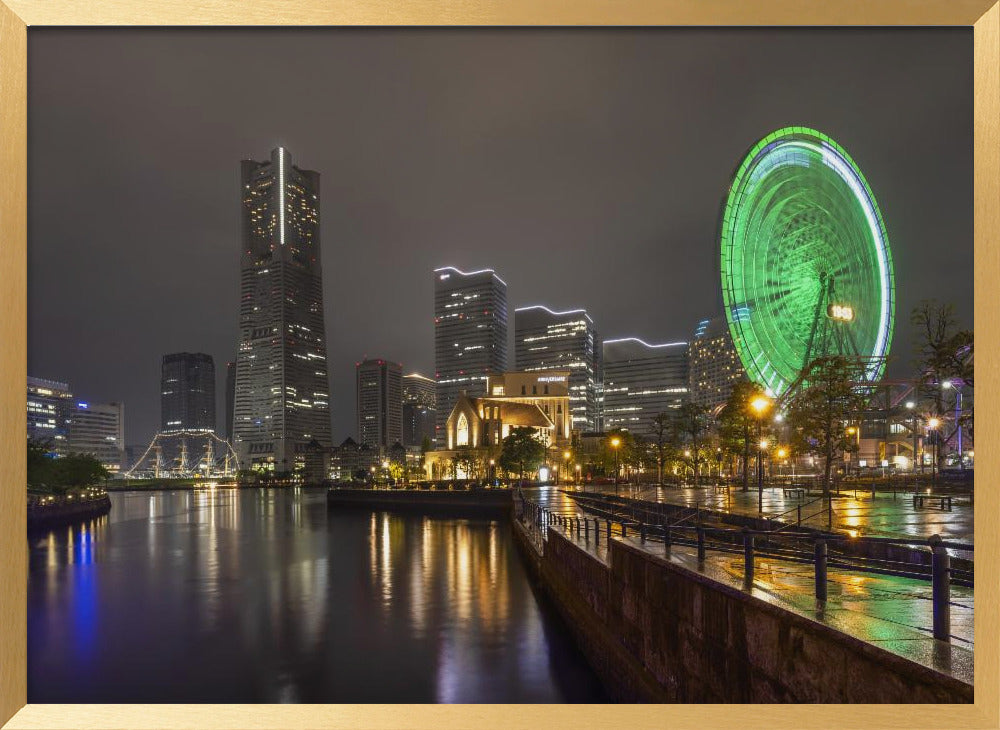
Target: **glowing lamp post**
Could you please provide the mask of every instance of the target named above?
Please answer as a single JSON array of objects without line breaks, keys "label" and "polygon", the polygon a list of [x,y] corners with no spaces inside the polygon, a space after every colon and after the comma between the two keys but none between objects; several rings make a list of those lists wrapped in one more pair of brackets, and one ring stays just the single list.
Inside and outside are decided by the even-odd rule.
[{"label": "glowing lamp post", "polygon": [[956,398],[955,419],[957,430],[958,443],[957,443],[959,466],[961,470],[964,470],[963,439],[963,431],[961,419],[962,405],[962,386],[964,383],[960,380],[956,381],[946,380],[941,384],[943,389],[949,389],[954,388],[956,391]]},{"label": "glowing lamp post", "polygon": [[934,433],[933,440],[934,451],[933,452],[932,475],[932,483],[936,489],[937,466],[938,458],[938,449],[939,435],[938,430],[941,424],[940,418],[932,417],[927,421],[928,428]]},{"label": "glowing lamp post", "polygon": [[[853,437],[858,447],[857,451],[860,452],[860,436],[858,427],[852,426],[846,428],[846,435]],[[848,475],[850,471],[850,466],[854,459],[854,457],[850,457],[848,468]],[[858,472],[857,476],[860,477],[860,458],[859,461]]]},{"label": "glowing lamp post", "polygon": [[490,459],[489,463],[490,467],[490,473],[489,477],[491,484],[495,486],[495,459]]},{"label": "glowing lamp post", "polygon": [[569,482],[569,461],[572,455],[568,449],[563,452],[564,465],[563,470],[563,474],[560,475],[565,482]]},{"label": "glowing lamp post", "polygon": [[913,401],[905,401],[905,408],[910,411],[911,415],[912,452],[913,463],[912,468],[913,473],[916,474],[917,464],[917,446],[918,448],[916,421],[915,402]]},{"label": "glowing lamp post", "polygon": [[619,491],[618,483],[619,463],[619,454],[618,450],[621,443],[621,439],[617,437],[613,437],[610,442],[615,454],[615,493],[617,498]]},{"label": "glowing lamp post", "polygon": [[763,452],[766,447],[766,442],[762,437],[762,426],[765,415],[772,406],[772,400],[764,395],[759,395],[751,401],[750,405],[757,418],[758,428],[758,439],[760,447],[758,451],[757,458],[758,494],[758,514],[762,514],[763,510]]}]

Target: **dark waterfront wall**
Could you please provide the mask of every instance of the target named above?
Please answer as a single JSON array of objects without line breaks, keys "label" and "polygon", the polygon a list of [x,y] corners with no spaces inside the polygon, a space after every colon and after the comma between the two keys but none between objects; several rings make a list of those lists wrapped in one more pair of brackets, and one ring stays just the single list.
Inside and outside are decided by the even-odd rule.
[{"label": "dark waterfront wall", "polygon": [[418,513],[455,515],[506,516],[511,512],[513,503],[510,489],[479,489],[464,491],[399,489],[395,490],[375,489],[330,489],[327,496],[327,503],[331,508],[344,507],[354,507]]},{"label": "dark waterfront wall", "polygon": [[27,509],[27,527],[29,531],[39,530],[91,519],[105,515],[111,510],[111,504],[110,497],[106,494],[97,497],[69,499],[65,497],[55,497],[52,503],[42,503],[30,500]]},{"label": "dark waterfront wall", "polygon": [[541,552],[520,523],[514,519],[513,533],[533,573],[565,618],[585,655],[616,700],[628,702],[765,702],[938,703],[973,702],[971,686],[815,622],[618,541],[611,541],[608,566],[551,529]]}]

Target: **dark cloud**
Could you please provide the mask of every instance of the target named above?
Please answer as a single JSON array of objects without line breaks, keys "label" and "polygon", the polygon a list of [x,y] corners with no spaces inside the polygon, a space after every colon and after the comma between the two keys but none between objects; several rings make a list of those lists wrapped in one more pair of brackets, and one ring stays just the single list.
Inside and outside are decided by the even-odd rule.
[{"label": "dark cloud", "polygon": [[221,411],[224,364],[236,347],[238,259],[238,161],[264,158],[277,143],[289,147],[297,165],[321,171],[324,277],[335,439],[354,432],[354,362],[367,354],[401,360],[407,368],[432,373],[432,276],[434,266],[495,267],[508,282],[511,307],[541,302],[560,307],[587,306],[605,336],[638,335],[650,340],[688,338],[697,320],[720,309],[716,237],[719,204],[738,159],[759,136],[789,123],[818,127],[839,141],[862,167],[883,209],[895,258],[898,301],[894,372],[903,374],[912,357],[907,312],[923,297],[952,300],[965,324],[972,323],[972,36],[967,29],[847,30],[182,30],[42,29],[29,31],[29,373],[68,381],[80,396],[125,401],[129,443],[149,439],[159,421],[159,358],[168,351],[202,350],[216,357]]}]

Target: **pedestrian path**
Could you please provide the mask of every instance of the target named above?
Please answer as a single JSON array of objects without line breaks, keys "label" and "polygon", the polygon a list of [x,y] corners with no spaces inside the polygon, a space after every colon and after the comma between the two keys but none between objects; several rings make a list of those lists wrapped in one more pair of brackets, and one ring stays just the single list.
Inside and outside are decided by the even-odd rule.
[{"label": "pedestrian path", "polygon": [[[877,492],[873,500],[869,491],[841,490],[839,497],[834,497],[832,520],[816,494],[801,496],[788,492],[780,486],[765,488],[763,492],[763,516],[774,518],[782,514],[781,521],[795,522],[798,515],[796,508],[801,506],[802,523],[809,527],[842,531],[853,536],[924,538],[937,534],[947,541],[973,544],[974,512],[971,497],[955,497],[950,512],[928,502],[920,508],[914,505],[911,493]],[[700,507],[735,514],[756,517],[758,513],[758,493],[755,486],[745,493],[739,486],[665,487],[638,485],[619,485],[619,496],[690,507]],[[615,486],[588,486],[585,491],[616,494]]]},{"label": "pedestrian path", "polygon": [[[933,614],[931,581],[828,568],[828,599],[822,603],[815,601],[813,565],[759,556],[754,560],[754,580],[750,591],[753,595],[914,661],[972,683],[974,636],[974,589],[951,585],[951,642],[936,641],[932,636]],[[724,584],[745,590],[743,555],[708,550],[704,561],[699,564],[696,548],[675,544],[667,551],[663,543],[654,541],[642,542],[636,534],[623,539],[616,533],[613,539],[620,540]],[[560,515],[584,517],[575,501],[555,488],[524,489],[525,497]],[[607,539],[604,531],[596,540],[592,530],[586,535],[562,526],[555,528],[595,557],[607,562]],[[535,538],[540,545],[544,535],[535,531]]]}]

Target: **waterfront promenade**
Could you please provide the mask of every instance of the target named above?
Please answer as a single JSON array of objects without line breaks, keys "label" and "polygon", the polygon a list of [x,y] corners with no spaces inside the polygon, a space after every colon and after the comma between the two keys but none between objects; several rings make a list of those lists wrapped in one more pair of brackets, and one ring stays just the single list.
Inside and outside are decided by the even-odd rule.
[{"label": "waterfront promenade", "polygon": [[[931,581],[897,576],[828,568],[828,599],[822,603],[816,601],[813,565],[760,556],[755,557],[753,582],[748,588],[744,583],[744,555],[708,550],[704,561],[699,562],[695,546],[673,544],[668,552],[662,541],[643,541],[634,531],[622,538],[617,527],[612,538],[704,575],[721,584],[749,591],[751,595],[969,684],[973,681],[974,611],[974,588],[951,585],[951,642],[938,641],[932,636],[933,614]],[[524,497],[560,517],[591,518],[559,487],[523,489]],[[589,532],[578,531],[573,523],[566,525],[558,521],[552,526],[585,551],[607,563],[608,542],[602,518],[600,535],[595,537],[592,520]],[[673,490],[671,495],[687,506],[708,506],[707,501],[682,502],[683,490]],[[902,530],[929,529],[933,522],[909,521]],[[542,541],[545,533],[535,527],[532,539]],[[713,494],[713,490],[700,489],[701,496]],[[649,492],[640,496],[650,500]]]},{"label": "waterfront promenade", "polygon": [[[877,491],[874,496],[864,489],[844,488],[833,499],[833,523],[828,525],[829,517],[818,493],[794,494],[776,485],[765,487],[763,493],[763,516],[786,522],[795,522],[801,505],[802,524],[807,527],[840,531],[856,536],[924,538],[937,534],[946,540],[973,543],[974,513],[972,497],[967,495],[955,495],[950,510],[944,510],[929,502],[920,507],[913,504],[912,491]],[[693,508],[697,507],[750,517],[758,517],[758,492],[754,483],[746,493],[739,485],[681,486],[665,486],[620,484],[617,491],[619,496]],[[562,489],[615,495],[615,485],[587,485],[584,489],[567,484]]]}]

